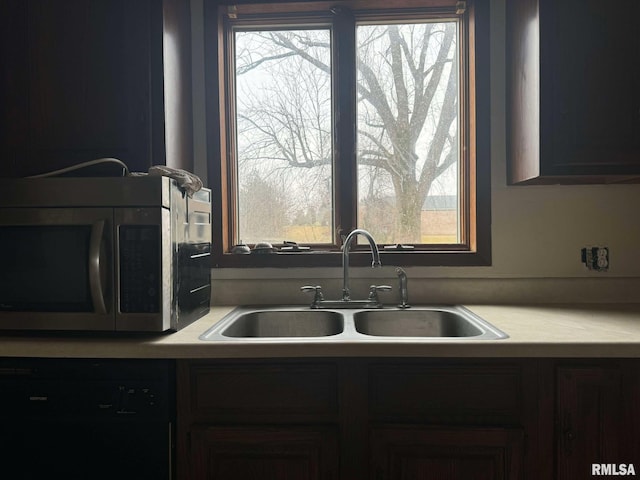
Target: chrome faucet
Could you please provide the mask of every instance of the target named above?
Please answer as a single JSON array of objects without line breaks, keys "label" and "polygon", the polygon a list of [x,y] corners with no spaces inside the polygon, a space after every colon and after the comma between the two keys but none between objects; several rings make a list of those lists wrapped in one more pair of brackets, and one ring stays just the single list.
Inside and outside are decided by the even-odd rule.
[{"label": "chrome faucet", "polygon": [[302,291],[314,293],[314,299],[310,308],[381,308],[382,304],[378,298],[378,291],[391,291],[391,287],[387,285],[371,285],[368,298],[364,300],[352,300],[351,295],[349,281],[349,253],[353,242],[357,235],[362,235],[367,239],[371,247],[372,259],[372,267],[381,267],[380,257],[378,248],[371,234],[365,230],[361,229],[354,229],[345,239],[343,245],[342,259],[343,273],[343,279],[342,300],[325,300],[320,286],[312,286],[310,285],[301,287]]},{"label": "chrome faucet", "polygon": [[353,229],[346,238],[343,244],[342,260],[343,268],[343,286],[342,295],[343,301],[350,301],[349,272],[349,252],[354,239],[359,235],[364,236],[370,244],[372,256],[372,268],[381,267],[379,252],[378,248],[371,234],[365,230],[361,229]]}]

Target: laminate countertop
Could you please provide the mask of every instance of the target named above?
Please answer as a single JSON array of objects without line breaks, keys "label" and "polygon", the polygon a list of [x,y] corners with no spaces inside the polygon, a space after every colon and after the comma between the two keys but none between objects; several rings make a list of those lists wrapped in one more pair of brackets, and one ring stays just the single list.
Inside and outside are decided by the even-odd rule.
[{"label": "laminate countertop", "polygon": [[446,340],[380,339],[373,337],[349,341],[336,341],[327,336],[316,339],[248,339],[241,341],[202,341],[198,337],[219,321],[235,307],[232,306],[213,306],[209,314],[177,332],[161,334],[120,335],[92,333],[75,334],[61,333],[56,334],[5,332],[0,335],[0,357],[103,358],[165,358],[172,359],[310,357],[568,357],[617,357],[640,358],[640,303],[628,304],[592,304],[515,306],[511,305],[464,305],[470,310],[510,336],[504,340]]}]

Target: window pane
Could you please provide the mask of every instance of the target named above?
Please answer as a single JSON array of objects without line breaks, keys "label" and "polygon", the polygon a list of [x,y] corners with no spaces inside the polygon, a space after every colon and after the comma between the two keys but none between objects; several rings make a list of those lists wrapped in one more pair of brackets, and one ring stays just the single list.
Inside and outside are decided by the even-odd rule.
[{"label": "window pane", "polygon": [[357,125],[358,131],[358,225],[370,231],[379,243],[460,243],[458,188],[459,184],[458,111],[459,95],[458,78],[457,25],[455,21],[403,24],[359,25],[357,31],[358,83]]},{"label": "window pane", "polygon": [[235,31],[235,46],[238,203],[238,239],[248,243],[267,241],[274,243],[290,240],[305,243],[330,243],[333,236],[331,95],[330,31],[326,29],[288,30]]}]

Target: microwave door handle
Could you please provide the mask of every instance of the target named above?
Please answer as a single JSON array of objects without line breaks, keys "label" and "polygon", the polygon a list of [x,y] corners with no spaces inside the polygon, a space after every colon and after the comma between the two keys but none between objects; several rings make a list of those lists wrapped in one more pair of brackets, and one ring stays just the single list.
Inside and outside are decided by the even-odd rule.
[{"label": "microwave door handle", "polygon": [[102,241],[105,225],[105,221],[101,220],[93,223],[91,230],[89,252],[89,277],[90,291],[96,314],[106,314],[106,307],[102,291],[101,276],[101,267],[100,256]]}]

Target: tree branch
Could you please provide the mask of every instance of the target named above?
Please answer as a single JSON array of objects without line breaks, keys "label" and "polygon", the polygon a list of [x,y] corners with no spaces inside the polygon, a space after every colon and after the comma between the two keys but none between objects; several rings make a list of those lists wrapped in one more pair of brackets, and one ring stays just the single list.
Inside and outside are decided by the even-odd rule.
[{"label": "tree branch", "polygon": [[[425,89],[420,92],[416,91],[413,114],[410,123],[411,138],[417,140],[425,122],[435,94],[440,83],[445,65],[449,62],[448,58],[454,38],[454,28],[448,26],[445,31],[445,34],[438,53],[437,58],[431,69],[427,70],[431,75]],[[458,53],[454,53],[455,58]],[[422,78],[426,79],[426,76]]]},{"label": "tree branch", "polygon": [[260,65],[266,62],[277,60],[293,56],[295,55],[295,52],[288,52],[286,53],[264,57],[260,59],[243,66],[236,69],[236,75],[242,75],[256,68]]},{"label": "tree branch", "polygon": [[420,185],[420,190],[426,197],[430,185],[437,176],[438,167],[445,143],[450,137],[449,133],[452,123],[457,116],[458,83],[455,69],[451,70],[451,77],[448,82],[437,126],[429,150],[425,164],[421,173],[419,181]]},{"label": "tree branch", "polygon": [[330,75],[331,71],[330,67],[307,53],[305,50],[298,47],[281,33],[277,32],[273,32],[272,36],[276,44],[283,47],[288,48],[295,54],[299,55],[304,59],[324,72]]},{"label": "tree branch", "polygon": [[396,93],[398,113],[397,114],[397,135],[402,135],[407,131],[409,124],[409,103],[407,89],[405,83],[400,34],[399,34],[397,25],[392,25],[388,27],[388,33],[390,42],[391,62],[391,67],[393,76],[393,80]]}]

